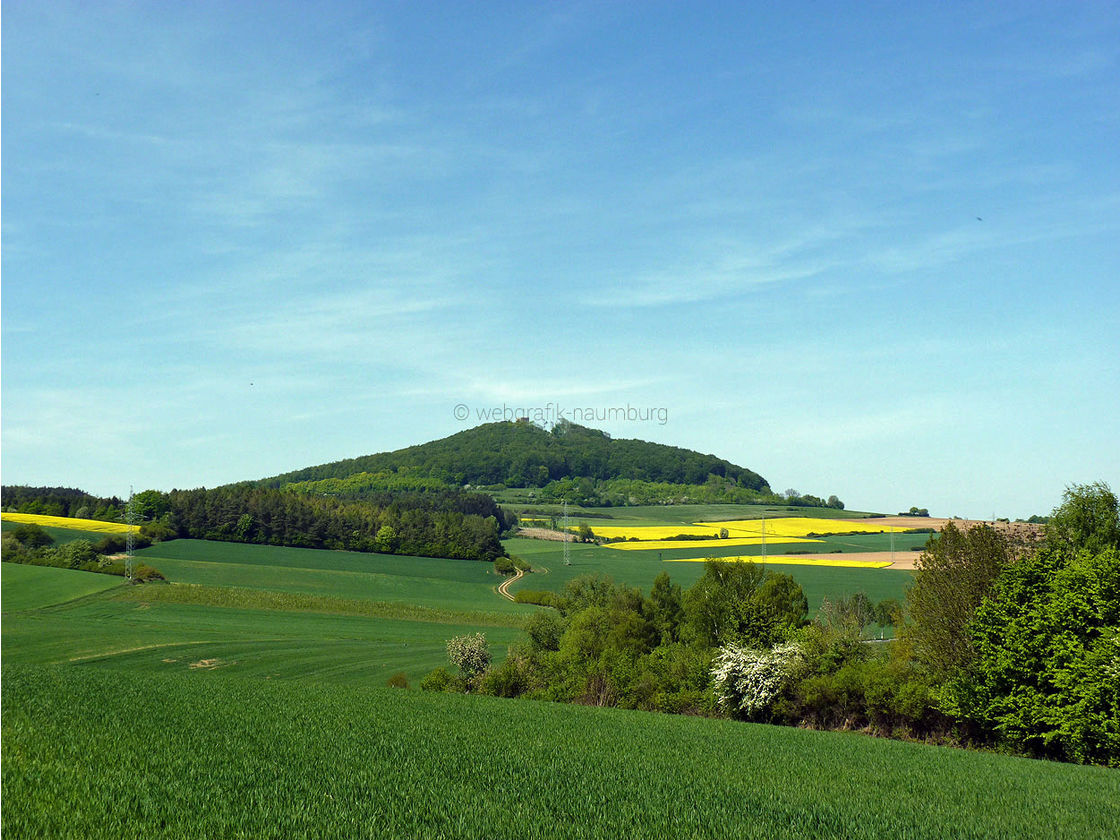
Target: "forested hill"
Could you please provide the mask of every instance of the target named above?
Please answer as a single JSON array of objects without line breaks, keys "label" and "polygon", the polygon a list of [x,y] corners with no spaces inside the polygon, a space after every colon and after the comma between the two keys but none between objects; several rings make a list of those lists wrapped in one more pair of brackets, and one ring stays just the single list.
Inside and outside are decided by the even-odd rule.
[{"label": "forested hill", "polygon": [[526,421],[488,423],[435,441],[390,452],[364,456],[302,469],[255,482],[262,487],[281,487],[298,482],[341,479],[360,474],[404,474],[414,481],[432,480],[455,485],[504,485],[512,487],[541,487],[563,478],[625,479],[682,484],[703,484],[711,474],[728,479],[741,487],[759,491],[769,491],[768,483],[755,472],[717,457],[677,447],[630,439],[613,439],[601,431],[563,422],[548,430]]}]

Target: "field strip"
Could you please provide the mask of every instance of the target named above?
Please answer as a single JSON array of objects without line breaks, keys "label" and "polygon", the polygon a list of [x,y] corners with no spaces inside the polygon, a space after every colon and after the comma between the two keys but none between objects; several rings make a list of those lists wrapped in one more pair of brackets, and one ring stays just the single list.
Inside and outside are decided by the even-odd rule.
[{"label": "field strip", "polygon": [[[767,565],[790,565],[844,567],[849,568],[886,568],[892,566],[891,560],[851,559],[836,559],[844,555],[827,554],[823,555],[799,555],[795,556],[781,555],[763,557],[759,556],[748,556],[711,558],[701,557],[670,559],[662,562],[704,562],[710,559],[714,559],[725,562],[749,562]],[[883,552],[874,553],[881,558]],[[862,557],[869,556],[865,553]]]},{"label": "field strip", "polygon": [[499,627],[517,627],[523,618],[515,613],[505,614],[482,611],[447,609],[403,602],[343,598],[338,596],[237,587],[220,587],[204,584],[173,583],[148,589],[118,588],[113,590],[115,599],[124,602],[138,602],[143,606],[158,603],[203,606],[218,608],[353,616],[362,618],[413,621],[434,624],[476,624]]},{"label": "field strip", "polygon": [[521,578],[524,574],[523,570],[516,568],[514,577],[508,579],[496,588],[499,594],[511,601],[516,601],[515,597],[508,592],[508,587]]}]

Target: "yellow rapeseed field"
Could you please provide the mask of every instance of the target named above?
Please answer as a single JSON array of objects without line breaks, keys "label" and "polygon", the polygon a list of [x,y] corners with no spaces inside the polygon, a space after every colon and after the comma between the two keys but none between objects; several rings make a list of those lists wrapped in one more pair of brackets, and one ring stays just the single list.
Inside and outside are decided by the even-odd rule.
[{"label": "yellow rapeseed field", "polygon": [[[822,566],[858,568],[885,568],[893,565],[889,560],[885,561],[830,560],[800,558],[780,555],[766,558],[752,556],[715,558],[721,561],[756,562],[768,565],[789,565]],[[663,562],[704,562],[711,558],[703,557],[696,557],[692,558],[672,559]]]},{"label": "yellow rapeseed field", "polygon": [[595,535],[601,537],[609,539],[622,538],[627,539],[634,537],[640,540],[660,540],[678,535],[699,536],[719,539],[720,526],[707,524],[701,525],[635,526],[601,526],[589,523]]},{"label": "yellow rapeseed field", "polygon": [[126,533],[129,528],[128,524],[95,520],[46,515],[2,512],[2,520],[25,524],[36,524],[42,526],[63,528],[109,534]]},{"label": "yellow rapeseed field", "polygon": [[875,519],[828,519],[804,517],[784,517],[763,520],[757,519],[729,520],[702,524],[717,529],[726,528],[732,536],[762,535],[764,526],[767,540],[772,536],[804,537],[811,533],[877,533],[902,532],[906,530],[902,527],[877,524]]},{"label": "yellow rapeseed field", "polygon": [[[696,523],[690,525],[620,526],[590,524],[596,536],[609,539],[636,539],[642,541],[661,541],[679,535],[719,539],[720,529],[726,529],[731,539],[756,538],[760,543],[764,533],[767,542],[795,542],[808,539],[807,535],[811,533],[858,533],[902,532],[906,528],[877,524],[876,520],[828,519],[805,517],[784,517],[764,520],[758,519],[746,519]],[[723,539],[723,545],[734,544]],[[750,545],[754,542],[737,544]]]},{"label": "yellow rapeseed field", "polygon": [[[760,545],[763,541],[761,537],[731,537],[727,539],[682,540],[648,540],[607,543],[605,547],[624,550],[636,550],[701,549],[713,547],[744,546]],[[783,537],[777,536],[772,539],[767,536],[766,544],[809,543],[820,543],[824,540],[791,537]]]}]

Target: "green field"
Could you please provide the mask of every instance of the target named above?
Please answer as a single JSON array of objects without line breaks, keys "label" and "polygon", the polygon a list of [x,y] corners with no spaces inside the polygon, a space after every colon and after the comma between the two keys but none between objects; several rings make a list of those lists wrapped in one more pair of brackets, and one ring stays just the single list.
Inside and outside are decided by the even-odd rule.
[{"label": "green field", "polygon": [[[664,561],[673,557],[705,556],[706,552],[686,551],[625,551],[587,544],[572,544],[570,548],[571,566],[564,566],[562,543],[516,538],[504,542],[509,552],[524,558],[536,569],[548,570],[527,575],[511,587],[513,594],[519,589],[561,591],[569,579],[586,574],[607,574],[617,581],[637,586],[648,592],[658,574],[667,570],[672,579],[686,589],[704,573],[704,563],[670,563]],[[836,600],[863,590],[874,602],[890,598],[902,599],[912,580],[912,572],[906,570],[774,565],[769,568],[793,576],[802,587],[809,601],[811,611],[816,611],[825,597]],[[739,547],[727,553],[743,554],[756,547]],[[845,538],[872,541],[886,535],[871,535],[861,538]]]},{"label": "green field", "polygon": [[[4,662],[25,663],[80,663],[139,671],[189,669],[193,662],[216,659],[222,668],[262,676],[307,676],[382,685],[392,673],[404,672],[413,682],[446,661],[445,640],[478,629],[485,631],[497,658],[501,660],[525,618],[538,608],[514,604],[495,593],[499,579],[486,563],[177,540],[137,553],[137,558],[160,567],[173,582],[136,587],[121,585],[121,578],[59,569],[3,564]],[[56,597],[60,578],[73,579]]]},{"label": "green field", "polygon": [[[484,697],[420,693],[414,689],[423,674],[445,663],[448,637],[482,630],[499,661],[536,609],[500,598],[493,564],[182,540],[154,545],[137,556],[165,573],[171,583],[130,586],[115,577],[44,567],[3,565],[3,830],[15,837],[673,837],[1112,837],[1120,823],[1120,778],[1113,772],[831,733]],[[518,539],[506,545],[539,569],[516,586],[557,590],[577,574],[602,573],[647,590],[662,569],[686,587],[703,572],[703,564],[667,564],[646,552],[626,552],[590,545],[572,545],[572,566],[562,565],[562,544]],[[911,574],[900,571],[776,566],[795,575],[816,608],[822,599],[864,590],[874,599],[902,596]],[[414,690],[385,689],[387,678],[403,672]]]},{"label": "green field", "polygon": [[123,586],[124,582],[120,577],[48,567],[33,566],[4,563],[0,593],[4,613],[41,608],[70,601],[107,590]]},{"label": "green field", "polygon": [[77,668],[5,666],[3,685],[4,830],[12,835],[65,838],[308,837],[585,838],[668,837],[945,838],[950,837],[1107,838],[1120,826],[1120,777],[1114,771],[1047,763],[867,738],[701,719],[455,695],[436,695],[311,680],[251,680],[203,670],[162,674]]},{"label": "green field", "polygon": [[494,573],[492,564],[473,561],[292,548],[175,539],[135,553],[139,560],[159,569],[172,582],[304,593],[420,605],[441,609],[524,614],[524,609],[496,596],[494,590],[504,579]]}]

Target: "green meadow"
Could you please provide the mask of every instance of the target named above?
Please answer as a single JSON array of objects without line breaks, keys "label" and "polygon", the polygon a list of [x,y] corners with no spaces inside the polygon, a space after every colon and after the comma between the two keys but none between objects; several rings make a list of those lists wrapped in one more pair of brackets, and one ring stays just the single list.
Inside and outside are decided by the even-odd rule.
[{"label": "green meadow", "polygon": [[[490,563],[178,540],[152,546],[137,557],[165,573],[169,583],[132,586],[115,577],[53,568],[3,564],[3,829],[14,837],[603,837],[1112,837],[1120,823],[1120,778],[1114,772],[835,733],[415,690],[424,673],[447,663],[446,639],[469,632],[485,632],[496,660],[523,636],[522,625],[538,608],[503,600]],[[515,538],[506,545],[537,569],[514,586],[559,590],[575,575],[602,573],[647,590],[662,569],[686,587],[702,573],[702,564],[669,563],[645,553],[574,544],[564,567],[561,544]],[[816,609],[822,599],[864,590],[875,600],[903,595],[911,574],[887,570],[774,566],[796,576]],[[412,690],[386,688],[395,674],[404,674]]]}]

